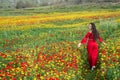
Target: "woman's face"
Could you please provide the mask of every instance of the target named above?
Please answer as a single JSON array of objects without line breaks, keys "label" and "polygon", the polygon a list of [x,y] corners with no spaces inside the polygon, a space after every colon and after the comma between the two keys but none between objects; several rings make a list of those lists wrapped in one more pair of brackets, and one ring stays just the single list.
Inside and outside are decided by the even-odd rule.
[{"label": "woman's face", "polygon": [[92,30],[92,25],[90,23],[89,28],[89,30]]}]

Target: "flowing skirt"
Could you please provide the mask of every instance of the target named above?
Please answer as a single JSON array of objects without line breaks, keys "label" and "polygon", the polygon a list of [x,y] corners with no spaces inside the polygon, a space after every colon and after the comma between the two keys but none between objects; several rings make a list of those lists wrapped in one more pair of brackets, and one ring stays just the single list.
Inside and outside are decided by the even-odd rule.
[{"label": "flowing skirt", "polygon": [[90,66],[93,67],[91,66],[96,66],[98,55],[98,46],[97,42],[93,41],[94,40],[89,40],[87,45],[88,59]]}]

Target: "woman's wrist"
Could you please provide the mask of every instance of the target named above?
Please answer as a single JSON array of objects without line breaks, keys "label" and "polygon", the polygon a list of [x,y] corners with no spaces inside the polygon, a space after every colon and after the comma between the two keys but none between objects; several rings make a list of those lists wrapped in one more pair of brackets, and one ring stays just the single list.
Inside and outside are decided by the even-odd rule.
[{"label": "woman's wrist", "polygon": [[78,44],[81,45],[81,42]]},{"label": "woman's wrist", "polygon": [[104,45],[107,45],[105,44],[107,43],[103,42]]},{"label": "woman's wrist", "polygon": [[79,43],[78,46],[79,48],[81,45],[81,43]]}]

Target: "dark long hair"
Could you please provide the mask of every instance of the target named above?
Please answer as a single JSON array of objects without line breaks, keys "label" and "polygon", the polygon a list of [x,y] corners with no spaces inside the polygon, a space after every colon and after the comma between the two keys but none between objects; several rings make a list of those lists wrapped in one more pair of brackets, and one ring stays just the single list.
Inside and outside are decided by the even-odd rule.
[{"label": "dark long hair", "polygon": [[94,23],[90,23],[92,28],[92,30],[91,28],[94,38],[95,42],[97,40],[99,36],[99,32],[97,31],[96,26]]}]

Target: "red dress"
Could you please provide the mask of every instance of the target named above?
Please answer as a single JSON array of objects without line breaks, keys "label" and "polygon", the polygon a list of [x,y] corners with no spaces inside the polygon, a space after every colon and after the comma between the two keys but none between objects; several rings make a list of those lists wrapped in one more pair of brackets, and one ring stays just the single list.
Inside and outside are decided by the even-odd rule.
[{"label": "red dress", "polygon": [[[95,42],[94,37],[92,33],[88,32],[86,35],[81,41],[82,44],[86,44],[87,40],[88,41],[87,45],[88,59],[89,63],[91,67],[94,66],[96,66],[98,55],[98,45],[96,41]],[[103,41],[101,37],[99,35],[99,38],[98,38],[101,43]]]}]

